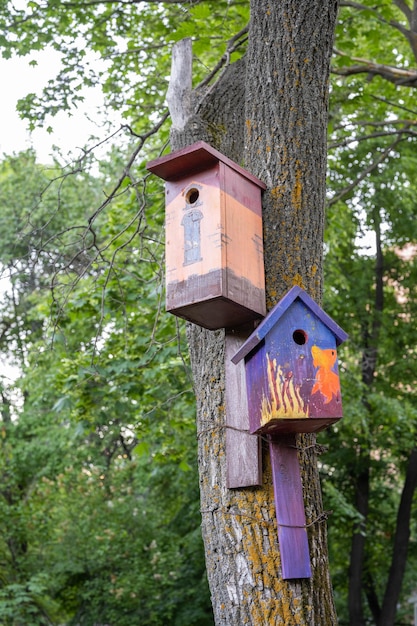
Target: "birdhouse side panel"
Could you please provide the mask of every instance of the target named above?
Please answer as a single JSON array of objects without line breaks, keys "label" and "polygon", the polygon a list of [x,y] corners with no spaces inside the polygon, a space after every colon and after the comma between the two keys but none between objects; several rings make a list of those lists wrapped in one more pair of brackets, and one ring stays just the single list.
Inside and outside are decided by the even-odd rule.
[{"label": "birdhouse side panel", "polygon": [[223,264],[227,272],[227,297],[262,316],[266,313],[263,241],[262,224],[261,189],[238,172],[229,168],[222,164],[224,197],[225,217],[224,259]]},{"label": "birdhouse side panel", "polygon": [[170,310],[204,300],[221,296],[223,292],[222,244],[223,234],[219,177],[219,164],[199,174],[197,179],[192,176],[184,178],[179,181],[166,183],[166,287],[167,309]]}]

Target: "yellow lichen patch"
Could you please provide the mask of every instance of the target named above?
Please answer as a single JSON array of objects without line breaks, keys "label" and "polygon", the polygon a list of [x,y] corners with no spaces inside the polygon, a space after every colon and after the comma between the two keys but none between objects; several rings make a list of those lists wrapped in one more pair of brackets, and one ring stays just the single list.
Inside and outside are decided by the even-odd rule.
[{"label": "yellow lichen patch", "polygon": [[286,584],[281,581],[277,581],[274,590],[275,593],[270,597],[265,598],[265,595],[260,594],[250,606],[251,618],[251,625],[268,626],[273,623],[276,626],[305,626],[306,623],[300,610],[300,606],[296,603],[290,588]]},{"label": "yellow lichen patch", "polygon": [[291,626],[301,626],[305,624],[301,611],[297,610],[292,598],[288,596],[283,596],[281,604],[281,614],[283,618],[283,624]]},{"label": "yellow lichen patch", "polygon": [[292,280],[292,284],[295,286],[298,286],[302,288],[302,289],[306,289],[305,288],[302,277],[299,273],[296,273],[293,278]]},{"label": "yellow lichen patch", "polygon": [[298,211],[302,208],[302,191],[301,170],[297,167],[295,174],[295,181],[294,186],[292,190],[291,197],[292,204],[295,210]]},{"label": "yellow lichen patch", "polygon": [[271,194],[274,199],[280,198],[284,195],[285,187],[284,185],[277,185],[271,189]]},{"label": "yellow lichen patch", "polygon": [[[270,506],[273,502],[273,498],[268,484],[265,489],[254,490],[236,498],[234,505],[239,511],[230,515],[236,515],[243,530],[241,537],[241,548],[248,558],[252,577],[256,588],[273,587],[278,573],[279,563],[279,553],[277,549],[277,533],[274,521],[274,510]],[[265,542],[265,533],[269,534],[269,541]]]}]

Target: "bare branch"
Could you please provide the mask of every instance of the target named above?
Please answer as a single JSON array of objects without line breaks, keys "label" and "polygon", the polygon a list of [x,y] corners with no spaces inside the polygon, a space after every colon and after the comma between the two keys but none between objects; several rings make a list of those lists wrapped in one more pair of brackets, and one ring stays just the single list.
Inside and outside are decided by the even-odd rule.
[{"label": "bare branch", "polygon": [[372,98],[390,105],[391,107],[400,109],[401,110],[406,111],[413,114],[413,115],[417,115],[417,110],[413,109],[411,109],[405,106],[381,96],[371,95]]},{"label": "bare branch", "polygon": [[359,10],[369,11],[377,13],[376,9],[374,7],[370,7],[357,2],[351,1],[343,1],[343,0],[339,2],[339,6],[342,7],[346,7],[353,8]]},{"label": "bare branch", "polygon": [[[332,66],[331,73],[338,75],[347,76],[365,73],[369,75],[372,80],[373,76],[378,75],[393,83],[398,86],[402,86],[417,87],[417,70],[407,70],[392,66],[372,62],[368,60],[355,57],[349,57],[350,60],[359,64],[338,68]],[[348,56],[338,49],[334,49],[335,54],[346,57]]]},{"label": "bare branch", "polygon": [[359,136],[354,135],[332,143],[328,145],[328,149],[334,149],[340,147],[345,147],[350,144],[357,142],[358,143],[370,139],[381,137],[391,136],[396,135],[406,135],[410,136],[417,137],[417,131],[413,130],[409,128],[405,128],[400,130],[396,129],[389,131],[381,131]]},{"label": "bare branch", "polygon": [[[94,6],[106,4],[115,4],[115,0],[88,0],[86,1],[82,0],[79,2],[72,2],[70,1],[62,3],[62,6],[67,7],[76,8],[80,8],[88,6]],[[148,4],[159,4],[161,0],[117,0],[117,4],[124,5],[133,5],[140,4],[144,2]],[[199,4],[203,0],[164,0],[164,4],[185,4],[189,6],[193,6]]]},{"label": "bare branch", "polygon": [[222,67],[230,64],[230,55],[234,52],[242,45],[247,41],[247,37],[244,36],[248,34],[249,26],[247,25],[237,33],[228,41],[226,51],[211,72],[197,85],[196,90],[200,89],[210,83],[212,79]]},{"label": "bare branch", "polygon": [[340,2],[340,6],[350,7],[362,11],[367,11],[373,13],[377,20],[396,29],[404,35],[410,45],[411,49],[416,60],[417,60],[417,4],[412,11],[405,0],[393,0],[394,4],[400,9],[408,21],[409,29],[403,24],[395,20],[387,20],[378,12],[377,8],[364,5],[356,2],[350,1]]},{"label": "bare branch", "polygon": [[342,198],[349,193],[363,180],[373,171],[384,161],[388,158],[390,154],[395,148],[402,140],[402,136],[397,136],[396,140],[390,144],[378,158],[374,161],[353,181],[338,193],[336,194],[327,202],[328,206],[331,206],[337,202]]},{"label": "bare branch", "polygon": [[192,113],[191,95],[192,89],[192,45],[191,38],[186,38],[179,41],[173,46],[172,53],[171,74],[166,98],[171,116],[172,124],[175,129],[179,131],[184,129]]},{"label": "bare branch", "polygon": [[417,120],[401,119],[397,119],[389,120],[385,119],[380,121],[362,120],[355,120],[340,124],[335,126],[333,130],[344,130],[347,128],[355,126],[360,127],[376,127],[385,126],[383,127],[398,125],[407,125],[412,126],[417,125]]},{"label": "bare branch", "polygon": [[[138,233],[142,233],[142,220],[144,216],[145,202],[143,193],[138,203],[138,209],[133,217],[107,242],[99,243],[94,227],[96,219],[109,204],[120,196],[129,192],[133,189],[137,192],[139,182],[135,181],[131,168],[148,138],[157,133],[170,114],[166,111],[157,123],[147,132],[141,135],[129,131],[139,139],[138,143],[125,166],[121,175],[110,193],[106,197],[105,201],[94,211],[88,220],[87,225],[74,225],[59,233],[54,233],[48,240],[43,242],[42,248],[44,252],[54,240],[58,240],[72,230],[79,233],[79,244],[75,253],[65,260],[65,263],[55,263],[56,268],[51,280],[51,290],[53,302],[55,307],[54,318],[54,327],[56,328],[59,319],[68,303],[70,295],[81,281],[94,266],[98,262],[106,268],[105,282],[102,291],[102,298],[101,315],[97,329],[96,344],[104,321],[104,293],[111,276],[115,271],[115,261],[118,254],[131,243]],[[65,285],[59,278],[67,273],[70,277],[70,281]],[[117,246],[110,256],[110,258],[106,258],[106,253],[116,242]],[[78,266],[80,257],[85,257],[78,271],[74,272],[74,267]],[[135,225],[133,232],[128,234],[126,241],[122,241],[123,236]],[[127,176],[132,183],[124,188],[122,186]],[[57,179],[66,177],[74,172],[65,174]],[[58,290],[64,290],[63,294],[59,295]],[[89,151],[84,150],[84,158]],[[37,256],[38,259],[41,251],[39,250]]]},{"label": "bare branch", "polygon": [[169,117],[169,113],[167,110],[158,122],[154,126],[151,130],[146,133],[139,136],[140,140],[137,146],[131,155],[119,179],[113,189],[111,193],[107,196],[105,201],[98,207],[90,217],[88,221],[90,227],[97,217],[112,200],[116,195],[128,175],[130,170],[145,142],[149,137],[157,133],[158,131]]},{"label": "bare branch", "polygon": [[[396,28],[400,28],[404,29],[404,26],[397,22],[393,20],[389,21],[384,18],[378,11],[376,7],[367,6],[357,2],[345,0],[347,1],[342,0],[339,4],[340,7],[346,7],[353,8],[360,11],[366,11],[371,13],[381,22],[388,25],[393,26]],[[400,3],[405,4],[402,0],[399,0]],[[397,4],[395,0],[393,1]]]}]

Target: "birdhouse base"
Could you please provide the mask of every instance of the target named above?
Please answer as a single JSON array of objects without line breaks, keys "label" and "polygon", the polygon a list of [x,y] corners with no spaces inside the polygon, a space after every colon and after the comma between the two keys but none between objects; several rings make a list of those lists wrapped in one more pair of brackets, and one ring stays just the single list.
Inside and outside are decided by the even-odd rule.
[{"label": "birdhouse base", "polygon": [[279,419],[273,419],[262,427],[252,432],[252,434],[293,433],[314,433],[323,430],[341,419],[340,417],[327,418],[297,418],[293,419],[289,418]]},{"label": "birdhouse base", "polygon": [[210,330],[215,330],[221,328],[236,328],[248,322],[256,320],[263,316],[255,312],[249,308],[232,301],[222,296],[208,300],[172,308],[167,303],[167,311],[177,316]]},{"label": "birdhouse base", "polygon": [[222,328],[234,328],[251,321],[264,318],[265,312],[265,299],[263,289],[241,276],[237,276],[229,267],[221,269],[214,269],[201,275],[195,272],[180,282],[167,277],[166,294],[166,307],[167,311],[211,330]]}]

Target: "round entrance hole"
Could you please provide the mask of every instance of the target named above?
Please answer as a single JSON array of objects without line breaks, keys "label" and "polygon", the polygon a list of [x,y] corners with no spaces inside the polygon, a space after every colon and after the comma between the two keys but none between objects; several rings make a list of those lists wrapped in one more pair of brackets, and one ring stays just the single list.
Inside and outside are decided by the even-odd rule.
[{"label": "round entrance hole", "polygon": [[199,190],[195,188],[189,189],[186,195],[186,202],[189,204],[195,204],[197,201],[199,197]]},{"label": "round entrance hole", "polygon": [[298,329],[293,332],[293,339],[295,343],[299,345],[303,345],[307,342],[308,338],[307,334],[304,330]]}]

